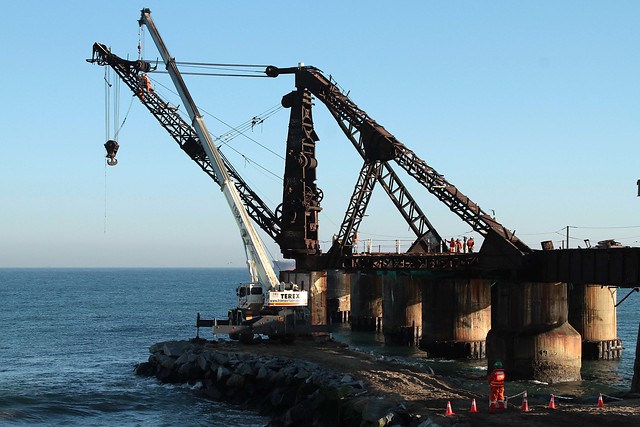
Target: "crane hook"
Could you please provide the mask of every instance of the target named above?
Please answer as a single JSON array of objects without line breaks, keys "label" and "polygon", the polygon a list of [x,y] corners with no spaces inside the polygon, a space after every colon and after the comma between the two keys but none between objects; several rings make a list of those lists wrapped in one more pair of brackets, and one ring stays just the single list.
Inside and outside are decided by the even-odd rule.
[{"label": "crane hook", "polygon": [[119,146],[119,144],[114,140],[108,140],[104,145],[107,152],[106,156],[107,160],[107,164],[110,166],[114,166],[118,163],[117,159],[115,159]]}]

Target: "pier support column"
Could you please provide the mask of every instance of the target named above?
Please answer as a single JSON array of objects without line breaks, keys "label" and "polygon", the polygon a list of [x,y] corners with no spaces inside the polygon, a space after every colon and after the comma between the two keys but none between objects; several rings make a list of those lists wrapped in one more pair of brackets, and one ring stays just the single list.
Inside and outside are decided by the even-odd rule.
[{"label": "pier support column", "polygon": [[374,274],[354,273],[350,277],[351,323],[351,328],[355,331],[379,331],[382,327],[382,277]]},{"label": "pier support column", "polygon": [[563,283],[518,283],[502,281],[492,287],[491,329],[487,336],[487,355],[490,368],[497,361],[502,361],[509,377],[513,379],[532,379],[550,383],[580,380],[581,356],[581,336],[568,322],[567,285]]},{"label": "pier support column", "polygon": [[351,275],[342,270],[327,270],[327,314],[332,323],[348,323],[350,312],[350,287]]},{"label": "pier support column", "polygon": [[486,336],[491,327],[491,293],[490,282],[478,279],[468,280],[451,280],[428,280],[422,286],[422,339],[419,347],[433,357],[468,358],[485,358],[485,342]]},{"label": "pier support column", "polygon": [[630,391],[633,393],[640,393],[640,326],[639,324],[638,333],[638,337],[636,343],[636,350],[634,362],[634,372],[632,380],[631,389]]},{"label": "pier support column", "polygon": [[617,338],[616,299],[617,289],[598,285],[569,285],[569,323],[582,335],[582,358],[586,360],[605,360],[620,359],[622,352],[622,345],[621,340]]},{"label": "pier support column", "polygon": [[383,275],[383,331],[386,345],[405,345],[412,346],[418,344],[421,336],[422,314],[422,298],[420,282],[409,273],[405,274],[398,274],[394,271],[386,271]]},{"label": "pier support column", "polygon": [[309,308],[311,312],[311,320],[313,325],[318,325],[327,324],[327,273],[323,271],[317,271],[303,272],[295,270],[291,271],[282,271],[280,274],[280,280],[287,282],[291,282],[298,285],[303,290],[309,291]]}]

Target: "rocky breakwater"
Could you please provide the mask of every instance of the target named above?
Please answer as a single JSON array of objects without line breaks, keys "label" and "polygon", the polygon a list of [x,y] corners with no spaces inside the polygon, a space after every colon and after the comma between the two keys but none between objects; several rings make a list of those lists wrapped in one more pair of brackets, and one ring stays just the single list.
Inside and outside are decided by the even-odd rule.
[{"label": "rocky breakwater", "polygon": [[369,395],[363,383],[347,375],[337,374],[316,364],[307,361],[251,352],[251,346],[240,346],[236,343],[195,340],[162,342],[151,346],[149,361],[136,366],[136,374],[154,377],[165,383],[187,383],[200,386],[198,392],[207,398],[239,405],[249,410],[253,410],[272,419],[269,426],[389,426],[416,425],[415,421],[402,405],[386,399]]}]

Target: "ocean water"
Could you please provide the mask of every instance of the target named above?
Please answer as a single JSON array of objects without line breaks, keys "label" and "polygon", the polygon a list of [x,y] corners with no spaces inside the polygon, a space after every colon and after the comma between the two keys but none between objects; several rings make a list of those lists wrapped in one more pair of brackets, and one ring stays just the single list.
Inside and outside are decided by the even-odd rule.
[{"label": "ocean water", "polygon": [[[148,347],[159,341],[194,338],[196,313],[200,311],[204,317],[223,316],[234,303],[236,285],[248,279],[246,269],[0,269],[0,323],[2,330],[0,345],[0,425],[93,426],[265,426],[267,419],[235,408],[199,398],[189,386],[159,384],[155,379],[136,376],[133,371],[135,365],[148,359]],[[618,334],[626,348],[622,360],[614,362],[588,362],[583,365],[583,382],[558,385],[526,383],[508,384],[507,393],[528,388],[530,394],[552,392],[569,396],[628,390],[632,378],[636,339],[640,317],[640,294],[635,293],[619,307]],[[419,350],[384,346],[380,336],[343,332],[335,334],[335,338],[381,357],[394,358],[432,368],[436,373],[448,376],[467,387],[485,389],[486,361],[456,361],[427,359]],[[619,291],[619,300],[629,292],[623,289]],[[208,339],[210,332],[203,329],[201,335]]]},{"label": "ocean water", "polygon": [[264,426],[269,420],[232,407],[198,398],[188,386],[161,385],[152,378],[136,376],[133,371],[135,365],[148,359],[148,346],[160,341],[193,338],[195,334],[195,316],[198,311],[207,316],[222,316],[233,303],[237,284],[248,279],[245,269],[104,269],[99,270],[69,269],[0,269],[0,323],[2,330],[0,345],[0,425],[93,426],[231,426]]}]

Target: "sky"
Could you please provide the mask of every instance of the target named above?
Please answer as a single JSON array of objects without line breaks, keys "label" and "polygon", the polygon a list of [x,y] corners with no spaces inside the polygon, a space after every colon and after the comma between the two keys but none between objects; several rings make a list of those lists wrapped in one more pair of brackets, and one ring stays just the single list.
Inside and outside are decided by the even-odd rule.
[{"label": "sky", "polygon": [[[220,189],[186,155],[124,86],[120,89],[117,121],[113,110],[106,126],[104,67],[87,63],[94,41],[106,44],[119,56],[137,59],[137,45],[141,39],[145,58],[155,61],[159,56],[148,33],[138,34],[140,10],[147,6],[172,56],[179,61],[288,66],[313,65],[334,78],[356,104],[482,208],[536,250],[545,239],[560,247],[569,227],[569,247],[611,238],[630,246],[640,246],[640,199],[636,183],[640,176],[640,2],[552,1],[325,1],[321,2],[195,1],[25,2],[4,2],[0,16],[0,40],[2,89],[0,149],[0,267],[243,267],[244,255],[239,234]],[[280,202],[289,111],[279,107],[282,96],[295,89],[292,77],[260,78],[184,76],[192,95],[203,112],[208,128],[216,137],[272,109],[277,112],[260,124],[223,144],[221,148],[247,182],[274,209]],[[318,184],[324,194],[320,223],[320,240],[325,251],[343,219],[362,161],[321,103],[316,102],[312,113],[317,134]],[[414,237],[381,188],[377,188],[359,232],[360,244],[370,239],[374,249],[393,250],[398,239],[404,251]],[[400,172],[402,180],[440,234],[446,238],[478,235],[425,189]],[[117,167],[105,166],[103,143],[117,130],[120,147]],[[166,74],[151,73],[154,88],[174,104],[180,105]],[[282,257],[276,245],[262,235],[273,259]]]}]

